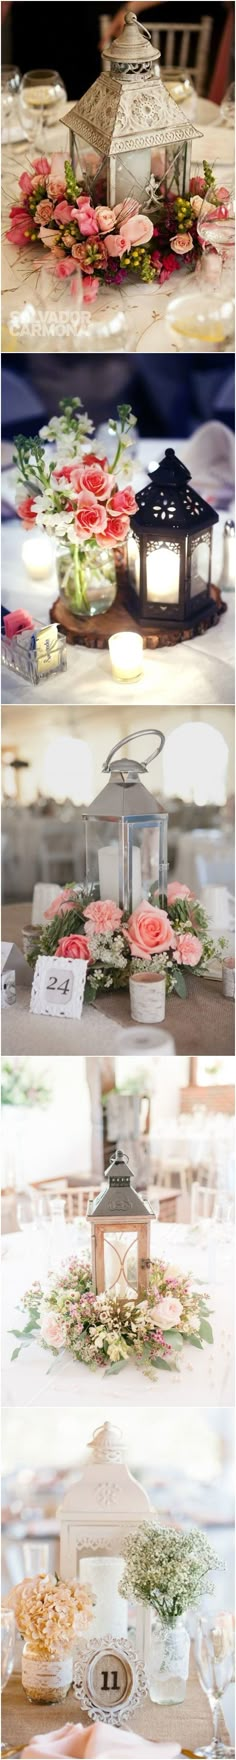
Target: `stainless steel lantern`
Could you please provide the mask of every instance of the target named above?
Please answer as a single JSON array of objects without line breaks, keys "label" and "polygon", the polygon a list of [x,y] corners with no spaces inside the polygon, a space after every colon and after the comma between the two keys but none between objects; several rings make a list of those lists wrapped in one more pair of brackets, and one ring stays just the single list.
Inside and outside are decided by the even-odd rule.
[{"label": "stainless steel lantern", "polygon": [[180,631],[193,626],[201,613],[213,606],[210,598],[212,571],[212,532],[219,516],[190,485],[190,471],[177,459],[173,448],[167,448],[164,459],[153,473],[147,486],[137,494],[138,511],[132,519],[128,540],[128,589],[136,614],[141,621],[149,620],[167,629],[179,626]]},{"label": "stainless steel lantern", "polygon": [[[165,178],[168,187],[182,195],[188,185],[191,156],[191,138],[199,132],[174,102],[163,85],[159,73],[159,52],[153,46],[148,32],[139,25],[135,13],[126,16],[123,32],[103,54],[103,71],[96,81],[64,119],[70,130],[72,160],[76,174],[92,192],[95,203],[114,205],[132,197],[146,207],[145,192],[150,189],[150,180],[157,180],[157,187]],[[151,195],[155,191],[151,182]]]},{"label": "stainless steel lantern", "polygon": [[150,1232],[151,1218],[154,1214],[149,1205],[132,1186],[132,1177],[127,1157],[117,1149],[114,1159],[106,1171],[105,1178],[108,1183],[103,1187],[99,1196],[89,1205],[88,1212],[91,1222],[93,1288],[96,1294],[108,1293],[121,1299],[134,1296],[141,1297],[147,1290],[150,1266]]},{"label": "stainless steel lantern", "polygon": [[128,758],[115,756],[123,745],[134,739],[143,738],[143,730],[127,737],[116,745],[106,759],[103,769],[109,776],[109,781],[84,815],[86,832],[86,878],[88,885],[93,884],[95,896],[103,900],[111,900],[130,914],[142,900],[150,898],[151,890],[155,884],[155,894],[159,889],[161,905],[166,902],[167,884],[167,839],[168,815],[162,812],[155,799],[146,788],[140,779],[147,771],[148,764],[160,753],[165,742],[164,736],[159,730],[146,729],[144,735],[155,733],[159,743],[146,763]]}]

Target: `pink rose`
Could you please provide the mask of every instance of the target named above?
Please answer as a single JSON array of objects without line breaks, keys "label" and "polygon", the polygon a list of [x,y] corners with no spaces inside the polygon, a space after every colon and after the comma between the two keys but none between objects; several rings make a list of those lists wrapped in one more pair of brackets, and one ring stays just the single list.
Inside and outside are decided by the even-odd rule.
[{"label": "pink rose", "polygon": [[45,912],[45,920],[53,920],[54,916],[66,913],[69,908],[74,908],[75,902],[75,896],[70,889],[64,888],[61,894],[57,895]]},{"label": "pink rose", "polygon": [[189,888],[183,883],[173,881],[168,885],[167,890],[167,901],[170,906],[176,902],[179,899],[191,898],[191,892]]},{"label": "pink rose", "polygon": [[51,167],[47,181],[47,192],[54,200],[59,201],[63,197],[66,191],[66,182],[64,158],[63,153],[56,153],[52,156]]},{"label": "pink rose", "polygon": [[190,181],[189,189],[190,195],[198,194],[204,197],[206,185],[205,182],[205,178],[200,176],[193,176]]},{"label": "pink rose", "polygon": [[95,212],[88,199],[84,199],[78,209],[72,209],[71,214],[71,219],[76,219],[82,236],[89,237],[97,236],[99,231],[98,224]]},{"label": "pink rose", "polygon": [[128,250],[133,247],[145,244],[150,241],[153,235],[153,225],[149,217],[137,214],[126,221],[124,225],[121,225],[122,245],[122,252]]},{"label": "pink rose", "polygon": [[73,460],[70,464],[66,464],[61,466],[57,466],[52,473],[52,478],[59,482],[61,478],[66,480],[70,483],[71,476],[73,471],[75,467],[75,463]]},{"label": "pink rose", "polygon": [[53,203],[47,198],[40,200],[37,206],[35,213],[35,221],[37,225],[41,223],[46,225],[53,215]]},{"label": "pink rose", "polygon": [[28,173],[25,170],[22,174],[19,180],[19,186],[25,195],[30,195],[32,190],[32,180]]},{"label": "pink rose", "polygon": [[84,913],[85,917],[91,925],[94,932],[108,934],[112,933],[115,929],[119,928],[122,916],[122,910],[109,899],[104,901],[99,900],[92,903],[86,908]]},{"label": "pink rose", "polygon": [[98,206],[95,210],[99,231],[103,234],[113,231],[116,223],[116,210],[105,206]]},{"label": "pink rose", "polygon": [[114,517],[108,517],[106,522],[104,536],[104,540],[111,548],[115,548],[118,546],[123,544],[129,530],[129,518],[125,514],[121,514]]},{"label": "pink rose", "polygon": [[32,162],[34,171],[35,170],[39,177],[47,177],[50,172],[51,167],[49,162],[46,157],[41,156]]},{"label": "pink rose", "polygon": [[106,249],[109,257],[117,257],[121,256],[125,248],[122,232],[115,234],[110,234],[106,235]]},{"label": "pink rose", "polygon": [[77,538],[84,538],[103,533],[106,527],[106,512],[104,507],[96,501],[95,497],[88,491],[83,489],[78,497],[75,519],[75,527]]},{"label": "pink rose", "polygon": [[63,200],[57,204],[54,210],[54,216],[55,220],[65,225],[71,221],[73,211],[72,206],[67,200]]},{"label": "pink rose", "polygon": [[176,943],[174,934],[166,912],[158,907],[153,907],[149,902],[143,901],[131,915],[125,932],[133,956],[150,959],[153,954],[168,950],[169,947],[175,947]]},{"label": "pink rose", "polygon": [[100,461],[95,458],[88,462],[85,457],[84,461],[79,465],[75,467],[71,474],[71,487],[77,491],[84,489],[88,490],[97,499],[103,502],[107,499],[110,485],[110,478],[107,470],[104,469]]},{"label": "pink rose", "polygon": [[109,499],[107,506],[107,512],[115,517],[118,513],[123,513],[131,515],[138,509],[138,504],[131,486],[126,486],[128,487],[121,490],[115,491]]},{"label": "pink rose", "polygon": [[17,221],[15,220],[6,235],[8,240],[19,248],[31,242],[32,235],[34,234],[34,223],[27,211],[28,210],[24,210],[24,219],[20,217]]},{"label": "pink rose", "polygon": [[62,1320],[51,1310],[45,1311],[41,1325],[41,1336],[46,1345],[56,1350],[61,1348],[65,1345],[66,1339],[66,1328]]},{"label": "pink rose", "polygon": [[67,959],[89,961],[91,957],[88,941],[85,936],[78,934],[71,934],[60,939],[57,949],[54,956],[56,958],[62,957]]},{"label": "pink rose", "polygon": [[181,1305],[178,1299],[169,1295],[161,1298],[152,1310],[152,1314],[157,1324],[165,1330],[169,1330],[173,1327],[178,1327],[181,1318],[182,1310]]},{"label": "pink rose", "polygon": [[171,238],[170,243],[171,250],[176,254],[181,256],[182,255],[189,253],[193,250],[193,241],[190,233],[186,232],[185,234],[178,234]]},{"label": "pink rose", "polygon": [[99,286],[99,279],[94,276],[90,276],[86,275],[86,279],[83,280],[83,299],[84,303],[91,303],[95,300]]},{"label": "pink rose", "polygon": [[17,512],[19,516],[24,522],[26,529],[34,525],[36,518],[36,514],[34,510],[35,502],[35,496],[25,496],[24,500],[17,505]]},{"label": "pink rose", "polygon": [[72,257],[66,256],[68,257],[63,257],[59,260],[57,262],[55,270],[55,273],[58,278],[63,279],[69,278],[76,273],[76,266],[74,261]]},{"label": "pink rose", "polygon": [[190,932],[189,933],[177,935],[176,940],[176,951],[174,954],[174,958],[177,963],[192,967],[195,967],[201,959],[203,951],[202,943],[198,937]]}]

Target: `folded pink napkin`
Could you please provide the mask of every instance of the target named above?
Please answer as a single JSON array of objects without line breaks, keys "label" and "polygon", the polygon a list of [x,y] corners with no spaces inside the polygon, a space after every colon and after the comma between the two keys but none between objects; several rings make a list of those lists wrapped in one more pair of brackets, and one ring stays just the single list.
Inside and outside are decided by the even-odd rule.
[{"label": "folded pink napkin", "polygon": [[62,1728],[31,1740],[31,1745],[23,1750],[22,1760],[58,1760],[62,1757],[66,1760],[119,1760],[119,1756],[124,1760],[177,1760],[181,1753],[180,1746],[174,1743],[153,1743],[134,1733],[96,1723],[85,1730],[80,1724],[74,1725],[68,1723]]}]

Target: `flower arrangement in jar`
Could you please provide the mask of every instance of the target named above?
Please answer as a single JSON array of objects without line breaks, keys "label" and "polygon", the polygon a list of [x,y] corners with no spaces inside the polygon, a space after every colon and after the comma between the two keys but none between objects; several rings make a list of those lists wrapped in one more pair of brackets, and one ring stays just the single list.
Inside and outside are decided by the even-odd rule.
[{"label": "flower arrangement in jar", "polygon": [[27,1698],[40,1703],[55,1703],[66,1698],[73,1677],[73,1651],[75,1640],[92,1617],[94,1601],[90,1590],[86,1585],[82,1587],[76,1578],[69,1581],[59,1580],[56,1575],[40,1573],[34,1578],[26,1578],[10,1592],[7,1603],[14,1610],[17,1626],[24,1640],[22,1663],[22,1682]]},{"label": "flower arrangement in jar", "polygon": [[16,436],[14,462],[17,466],[18,514],[27,528],[40,527],[56,540],[58,547],[58,574],[60,590],[75,615],[85,617],[107,611],[116,597],[116,561],[123,553],[130,525],[130,518],[138,506],[129,480],[133,434],[136,420],[129,405],[119,405],[116,419],[108,421],[108,429],[113,439],[113,457],[111,461],[91,446],[92,422],[82,408],[79,397],[61,399],[59,416],[51,419],[36,437]]},{"label": "flower arrangement in jar", "polygon": [[198,1605],[202,1595],[211,1591],[211,1574],[214,1569],[222,1568],[220,1560],[210,1545],[204,1532],[195,1528],[188,1532],[144,1523],[135,1534],[124,1541],[125,1566],[118,1593],[131,1600],[140,1601],[150,1606],[153,1612],[153,1627],[148,1666],[148,1685],[151,1699],[157,1703],[181,1703],[185,1696],[189,1668],[190,1640],[184,1616],[189,1609]]}]

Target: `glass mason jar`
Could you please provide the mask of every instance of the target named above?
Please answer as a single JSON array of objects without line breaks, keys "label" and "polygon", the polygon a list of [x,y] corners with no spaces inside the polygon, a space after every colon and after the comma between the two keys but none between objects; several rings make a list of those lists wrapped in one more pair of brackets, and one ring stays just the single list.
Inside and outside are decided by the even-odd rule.
[{"label": "glass mason jar", "polygon": [[104,545],[100,547],[94,538],[85,546],[64,544],[58,555],[57,564],[58,579],[60,592],[74,614],[83,618],[105,612],[110,608],[114,601],[116,594],[116,570],[113,550]]},{"label": "glass mason jar", "polygon": [[165,1624],[156,1614],[154,1621],[151,1637],[149,1660],[147,1670],[149,1691],[151,1700],[158,1704],[171,1704],[183,1702],[185,1695],[189,1668],[190,1638],[182,1617],[177,1618],[173,1624]]},{"label": "glass mason jar", "polygon": [[71,1685],[73,1676],[73,1655],[67,1651],[62,1655],[51,1660],[41,1654],[34,1654],[29,1641],[24,1643],[22,1659],[22,1685],[29,1701],[44,1704],[56,1703],[65,1699]]}]

